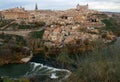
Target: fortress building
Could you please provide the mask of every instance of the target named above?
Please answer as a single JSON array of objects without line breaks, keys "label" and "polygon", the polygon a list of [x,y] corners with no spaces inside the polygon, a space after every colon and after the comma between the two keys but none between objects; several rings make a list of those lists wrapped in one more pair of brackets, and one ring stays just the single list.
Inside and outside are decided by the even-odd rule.
[{"label": "fortress building", "polygon": [[82,11],[90,9],[88,8],[88,4],[86,5],[81,5],[77,4],[76,8],[78,11]]}]

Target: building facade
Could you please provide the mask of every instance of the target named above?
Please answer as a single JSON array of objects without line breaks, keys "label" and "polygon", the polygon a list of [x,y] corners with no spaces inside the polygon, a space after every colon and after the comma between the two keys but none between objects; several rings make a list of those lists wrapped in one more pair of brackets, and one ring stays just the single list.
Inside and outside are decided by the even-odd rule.
[{"label": "building facade", "polygon": [[25,20],[29,19],[29,13],[28,12],[23,9],[25,8],[20,8],[16,7],[18,8],[14,8],[2,11],[1,14],[4,19],[12,19],[16,20],[19,19]]},{"label": "building facade", "polygon": [[81,5],[77,4],[76,8],[79,12],[80,9],[81,11],[88,10],[89,9],[88,4],[86,5]]}]

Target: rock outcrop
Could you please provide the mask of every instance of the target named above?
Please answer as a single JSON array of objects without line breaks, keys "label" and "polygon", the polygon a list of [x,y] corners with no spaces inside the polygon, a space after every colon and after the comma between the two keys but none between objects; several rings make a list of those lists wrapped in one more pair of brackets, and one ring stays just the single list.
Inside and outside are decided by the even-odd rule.
[{"label": "rock outcrop", "polygon": [[29,61],[32,57],[32,53],[29,48],[25,47],[21,47],[13,46],[15,47],[11,46],[13,47],[5,46],[0,46],[0,65],[8,64],[17,63],[24,63]]}]

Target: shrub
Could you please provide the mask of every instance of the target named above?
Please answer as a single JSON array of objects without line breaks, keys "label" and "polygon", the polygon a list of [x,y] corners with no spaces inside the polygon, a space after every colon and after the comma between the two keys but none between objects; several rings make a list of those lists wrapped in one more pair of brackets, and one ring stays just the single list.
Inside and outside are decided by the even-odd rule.
[{"label": "shrub", "polygon": [[46,25],[46,23],[42,21],[38,21],[40,22],[35,22],[35,24],[37,27],[41,27]]},{"label": "shrub", "polygon": [[30,33],[30,37],[34,38],[38,38],[42,39],[43,35],[45,30],[41,30],[43,31],[35,31]]},{"label": "shrub", "polygon": [[108,30],[113,32],[114,34],[119,35],[120,35],[120,26],[114,18],[108,18],[110,19],[105,19],[101,21],[106,25],[104,29],[103,27],[104,30]]},{"label": "shrub", "polygon": [[67,82],[74,82],[72,81],[77,82],[119,82],[120,80],[120,70],[119,72],[120,66],[120,43],[118,40],[118,43],[113,44],[115,45],[111,45],[103,49],[97,49],[92,52],[89,52],[85,54],[81,55],[75,57],[74,62],[77,67],[76,68],[73,72],[73,74]]}]

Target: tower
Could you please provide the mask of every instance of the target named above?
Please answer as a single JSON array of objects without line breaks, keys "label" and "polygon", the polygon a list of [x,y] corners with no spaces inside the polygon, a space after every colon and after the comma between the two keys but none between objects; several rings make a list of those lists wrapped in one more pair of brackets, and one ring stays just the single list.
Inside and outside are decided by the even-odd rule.
[{"label": "tower", "polygon": [[87,5],[87,9],[89,9],[89,5],[87,3],[86,7]]},{"label": "tower", "polygon": [[36,2],[35,9],[36,10],[38,10],[38,7]]},{"label": "tower", "polygon": [[80,10],[80,6],[81,5],[77,4],[76,9],[79,10]]}]

